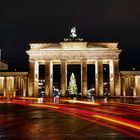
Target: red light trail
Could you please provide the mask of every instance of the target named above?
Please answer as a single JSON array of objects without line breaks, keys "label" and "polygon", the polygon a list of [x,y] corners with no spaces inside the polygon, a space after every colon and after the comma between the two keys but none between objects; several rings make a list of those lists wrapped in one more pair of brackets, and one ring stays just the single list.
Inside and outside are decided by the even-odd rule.
[{"label": "red light trail", "polygon": [[[40,108],[44,108],[59,112],[67,114],[87,121],[101,125],[120,132],[131,136],[136,138],[140,139],[140,121],[138,121],[140,112],[140,105],[133,105],[125,103],[120,103],[110,102],[106,104],[104,103],[98,102],[98,103],[82,101],[76,101],[66,100],[69,102],[64,104],[62,99],[61,104],[55,104],[50,102],[46,102],[39,104],[38,104],[36,99],[28,100],[17,100],[19,99],[16,100],[4,101],[4,100],[0,102],[1,103],[5,103],[5,102],[23,105],[30,106],[32,106]],[[138,111],[135,113],[133,112]]]}]

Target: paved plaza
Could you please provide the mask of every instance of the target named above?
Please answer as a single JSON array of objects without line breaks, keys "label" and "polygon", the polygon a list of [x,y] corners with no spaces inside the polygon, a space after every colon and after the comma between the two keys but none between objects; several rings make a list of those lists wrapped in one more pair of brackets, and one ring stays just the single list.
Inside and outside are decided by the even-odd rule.
[{"label": "paved plaza", "polygon": [[[33,101],[34,100],[13,100],[5,101],[1,99],[0,102],[0,140],[60,140],[94,140],[92,139],[99,140],[130,140],[139,139],[140,136],[138,124],[139,124],[139,112],[134,113],[133,111],[139,110],[140,106],[138,105],[139,101],[131,99],[132,100],[123,100],[119,103],[120,99],[118,99],[114,102],[115,101],[104,101],[103,99],[95,102],[91,101],[79,101],[63,100],[58,103],[50,102],[46,101],[42,103],[38,103],[37,100]],[[125,102],[133,102],[133,104],[123,103]],[[109,117],[105,119],[105,115],[108,115]],[[127,120],[126,124],[122,124],[126,121]],[[123,123],[119,123],[122,121],[123,119]],[[134,132],[137,131],[137,133]]]}]

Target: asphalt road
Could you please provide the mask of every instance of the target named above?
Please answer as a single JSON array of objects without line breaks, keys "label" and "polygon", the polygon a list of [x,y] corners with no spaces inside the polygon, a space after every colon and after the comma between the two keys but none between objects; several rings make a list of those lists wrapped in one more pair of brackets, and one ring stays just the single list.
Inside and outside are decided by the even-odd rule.
[{"label": "asphalt road", "polygon": [[88,101],[66,100],[56,100],[55,103],[46,100],[42,103],[38,103],[38,100],[23,100],[11,100],[10,101],[4,100],[0,100],[0,140],[66,140],[94,140],[92,139],[99,140],[129,140],[140,139],[140,106],[137,104],[130,104],[127,100],[123,102],[103,100],[99,101]]}]

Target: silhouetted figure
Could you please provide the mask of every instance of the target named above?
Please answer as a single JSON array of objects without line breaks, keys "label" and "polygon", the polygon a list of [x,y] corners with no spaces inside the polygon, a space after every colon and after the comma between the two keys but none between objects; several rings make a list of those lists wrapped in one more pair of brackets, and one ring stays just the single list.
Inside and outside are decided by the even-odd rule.
[{"label": "silhouetted figure", "polygon": [[69,96],[69,92],[70,91],[66,90],[66,94],[65,95],[67,99]]}]

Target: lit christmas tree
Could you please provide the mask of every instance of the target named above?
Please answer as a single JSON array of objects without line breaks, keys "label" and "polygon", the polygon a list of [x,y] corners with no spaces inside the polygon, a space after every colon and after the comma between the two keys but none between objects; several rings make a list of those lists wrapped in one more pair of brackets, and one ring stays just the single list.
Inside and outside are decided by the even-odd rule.
[{"label": "lit christmas tree", "polygon": [[72,73],[70,79],[68,89],[70,95],[76,95],[77,93],[77,88],[78,90],[77,86],[76,81],[74,74],[75,73]]}]

